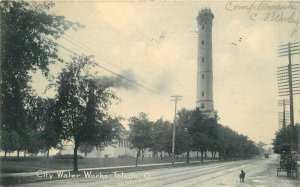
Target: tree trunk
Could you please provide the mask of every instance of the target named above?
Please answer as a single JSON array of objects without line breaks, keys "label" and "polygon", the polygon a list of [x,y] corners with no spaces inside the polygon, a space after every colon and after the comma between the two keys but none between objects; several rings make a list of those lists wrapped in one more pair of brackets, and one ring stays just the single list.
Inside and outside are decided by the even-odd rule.
[{"label": "tree trunk", "polygon": [[189,153],[191,152],[187,151],[187,154],[186,163],[190,163],[189,157]]},{"label": "tree trunk", "polygon": [[197,159],[199,158],[199,154],[198,156],[199,151],[197,149]]},{"label": "tree trunk", "polygon": [[138,159],[139,153],[140,153],[140,149],[138,149],[136,157],[136,164],[135,164],[137,168]]},{"label": "tree trunk", "polygon": [[142,161],[144,157],[144,149],[142,149]]},{"label": "tree trunk", "polygon": [[215,160],[216,154],[217,151],[214,151],[213,157]]},{"label": "tree trunk", "polygon": [[75,142],[74,153],[73,157],[74,156],[73,160],[74,158],[73,171],[78,171],[78,163],[77,152],[79,145],[77,142]]},{"label": "tree trunk", "polygon": [[203,156],[204,152],[205,151],[201,150],[201,162],[203,162]]},{"label": "tree trunk", "polygon": [[161,160],[163,160],[163,156],[161,151],[160,154]]},{"label": "tree trunk", "polygon": [[24,150],[24,157],[26,157],[26,150]]},{"label": "tree trunk", "polygon": [[206,149],[204,153],[205,153],[204,156],[205,154],[205,159],[207,159],[207,151]]},{"label": "tree trunk", "polygon": [[5,153],[4,157],[5,159],[7,155],[7,151],[5,149]]},{"label": "tree trunk", "polygon": [[17,158],[19,158],[19,154],[20,150],[18,148],[17,153]]},{"label": "tree trunk", "polygon": [[47,160],[49,157],[49,149],[47,149]]}]

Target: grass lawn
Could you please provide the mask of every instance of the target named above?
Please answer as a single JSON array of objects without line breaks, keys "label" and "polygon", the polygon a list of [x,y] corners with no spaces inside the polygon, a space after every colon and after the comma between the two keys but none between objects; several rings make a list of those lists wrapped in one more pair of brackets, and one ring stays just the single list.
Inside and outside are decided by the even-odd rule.
[{"label": "grass lawn", "polygon": [[[26,158],[6,158],[8,159],[1,158],[1,173],[10,173],[31,172],[35,172],[38,170],[48,171],[53,170],[69,169],[72,170],[73,166],[73,159],[55,159],[51,158],[47,159],[42,157],[28,157]],[[79,169],[82,168],[94,168],[114,166],[122,166],[135,165],[135,158],[87,158],[83,159],[79,159],[78,162]],[[5,185],[3,186],[28,183],[46,181],[50,179],[44,178],[40,178],[35,175],[30,176],[0,176],[0,185]],[[142,167],[134,168],[136,167],[118,169],[118,171],[128,172],[140,170],[146,170],[159,168],[172,167],[170,158],[164,158],[163,160],[160,158],[146,158],[145,156],[144,160],[139,159],[138,165],[146,164],[161,163],[170,163],[170,165],[160,166],[152,166]],[[109,174],[115,171],[115,169],[102,169],[100,173]],[[186,164],[174,165],[177,167],[181,167],[187,165],[191,165],[208,164],[208,162],[204,163]],[[185,161],[185,158],[179,158],[175,161]],[[190,158],[190,162],[191,161],[200,159],[194,158]],[[51,180],[61,180],[61,178],[54,178]],[[80,171],[79,174],[83,175],[83,171]]]},{"label": "grass lawn", "polygon": [[[30,172],[34,172],[40,169],[43,170],[50,170],[73,169],[73,159],[59,159],[49,158],[49,159],[42,157],[28,157],[24,158],[20,157],[19,159],[15,158],[6,158],[8,159],[1,158],[1,173],[11,173]],[[135,165],[135,158],[86,158],[82,159],[78,159],[78,168],[94,168],[114,166],[122,166]],[[139,164],[166,163],[170,163],[172,161],[167,157],[162,159],[155,157],[156,158],[151,157],[151,158],[145,157],[142,161],[140,157],[138,163]],[[179,158],[175,161],[185,161],[185,158]],[[191,158],[190,161],[197,160],[197,158]]]}]

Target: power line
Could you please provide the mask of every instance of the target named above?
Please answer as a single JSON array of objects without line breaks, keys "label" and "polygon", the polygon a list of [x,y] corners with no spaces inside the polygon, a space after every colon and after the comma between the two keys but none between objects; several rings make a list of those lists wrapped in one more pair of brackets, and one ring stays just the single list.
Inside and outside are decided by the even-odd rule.
[{"label": "power line", "polygon": [[[119,74],[109,69],[94,62],[91,62],[95,65],[115,75],[133,84],[135,84],[135,85],[145,89],[151,92],[156,93],[162,94],[162,92],[157,91],[146,87],[139,83],[137,83],[137,82],[127,78],[122,75]],[[84,58],[84,56],[80,55],[73,51],[60,44],[56,42],[53,43],[55,43],[60,47],[69,52],[80,57]],[[49,40],[51,40],[51,39],[45,36],[43,36]],[[164,96],[169,97],[167,96],[163,94]]]},{"label": "power line", "polygon": [[[101,62],[102,61],[117,69],[122,71],[125,75],[126,74],[130,76],[134,76],[128,71],[124,70],[116,65],[106,58],[100,55],[97,55],[95,50],[92,49],[86,45],[72,37],[66,33],[64,33],[64,36],[66,36],[72,40],[74,40],[71,43],[75,42],[74,41],[78,42],[75,45],[82,49],[84,48],[85,51],[88,51],[85,49],[87,49],[94,54],[95,58],[100,57],[98,58]],[[89,8],[85,3],[81,2],[79,3],[83,6],[80,7],[84,7],[89,10],[87,12],[92,15],[93,13],[93,16],[98,16],[96,12],[92,9]],[[63,39],[67,40],[66,38],[62,37]]]},{"label": "power line", "polygon": [[[113,65],[117,63],[110,62],[112,61],[108,59],[103,57],[104,56],[98,55],[97,56],[95,51],[96,50],[94,50],[90,48],[87,48],[91,50],[90,51],[94,53],[96,57],[99,56],[101,61],[103,61],[108,64],[120,70],[124,73],[130,76],[132,76],[132,74],[128,71],[121,69],[123,68],[125,68],[121,66],[122,68],[117,67],[119,66]],[[93,9],[91,9],[84,3],[83,2],[79,2],[82,6],[80,7],[85,7],[88,11],[89,14],[93,16],[97,16],[96,17],[98,16],[97,12]],[[80,41],[79,43],[81,43]],[[141,81],[140,79],[139,81]],[[144,82],[143,80],[142,82]]]},{"label": "power line", "polygon": [[297,90],[298,87],[295,89],[294,85],[298,86],[299,84],[300,83],[295,83],[293,80],[293,76],[292,57],[293,55],[300,54],[300,46],[299,44],[300,42],[292,43],[289,42],[288,44],[282,45],[278,47],[278,56],[280,57],[284,56],[288,56],[288,60],[287,71],[285,76],[279,76],[281,77],[285,77],[285,78],[288,82],[288,88],[285,88],[285,85],[279,85],[279,88],[283,88],[285,90],[279,90],[279,95],[282,96],[289,96],[290,112],[291,135],[291,151],[295,150],[294,149],[294,115],[293,96],[295,94],[300,94],[300,90]]},{"label": "power line", "polygon": [[[115,68],[119,70],[123,73],[128,75],[132,77],[133,76],[135,76],[129,72],[122,69],[115,65],[114,64],[116,63],[113,63],[105,58],[99,55],[96,55],[94,50],[88,47],[86,46],[88,45],[83,44],[69,35],[67,34],[63,34],[66,35],[66,36],[71,39],[68,39],[65,37],[61,37],[64,39],[69,42],[86,51],[88,50],[92,52],[95,57],[95,59],[97,59],[106,63]],[[152,92],[162,94],[167,97],[170,97],[166,94],[164,94],[160,91],[155,90],[148,88],[137,82],[138,81],[142,81],[135,78],[132,78],[135,80],[131,80],[127,78],[112,71],[97,64],[95,64],[109,72],[114,74],[122,78],[124,77],[125,80],[132,82],[137,85]],[[88,12],[98,16],[98,15],[85,4],[81,2],[80,3],[81,5],[88,9]],[[74,54],[73,50],[72,53]],[[65,46],[64,49],[66,49]],[[69,50],[68,50],[69,52],[71,51]],[[76,42],[74,42],[75,40]],[[77,42],[77,44],[75,43]],[[142,82],[144,82],[143,80]]]},{"label": "power line", "polygon": [[83,44],[69,35],[65,34],[66,37],[63,36],[62,38],[71,43],[75,45],[81,49],[86,50],[84,51],[91,52],[95,57],[95,58],[106,63],[111,66],[121,71],[125,74],[129,75],[130,76],[134,76],[128,71],[124,70],[120,68],[116,65],[115,65],[110,61],[103,57],[97,54],[95,54],[96,52],[92,49]]}]

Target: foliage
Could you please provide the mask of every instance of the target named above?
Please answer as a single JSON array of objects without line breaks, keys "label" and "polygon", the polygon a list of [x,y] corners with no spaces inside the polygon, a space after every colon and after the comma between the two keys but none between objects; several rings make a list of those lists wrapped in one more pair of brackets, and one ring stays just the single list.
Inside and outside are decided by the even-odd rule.
[{"label": "foliage", "polygon": [[42,99],[41,105],[42,105],[41,109],[42,113],[40,123],[39,121],[40,127],[39,131],[40,133],[40,138],[39,138],[41,149],[47,151],[47,159],[49,156],[49,150],[52,148],[58,148],[58,144],[60,143],[60,140],[58,135],[56,131],[56,124],[58,123],[57,112],[57,107],[56,109],[57,104],[55,100],[53,99]]},{"label": "foliage", "polygon": [[92,146],[86,143],[81,143],[79,146],[79,150],[80,152],[85,154],[85,158],[86,157],[88,156],[86,155],[94,150],[94,146]]},{"label": "foliage", "polygon": [[201,151],[201,159],[203,162],[203,154],[208,150],[212,151],[212,153],[219,152],[219,155],[223,156],[224,159],[229,158],[235,158],[240,157],[246,158],[260,153],[257,145],[247,137],[239,134],[234,131],[228,127],[225,127],[217,123],[217,118],[209,118],[198,109],[192,110],[182,109],[178,114],[178,121],[176,129],[176,144],[175,153],[178,154],[187,153],[187,162],[189,162],[189,151]]},{"label": "foliage", "polygon": [[154,152],[155,153],[160,153],[161,159],[162,157],[162,152],[165,151],[170,154],[172,151],[172,125],[171,123],[167,121],[163,121],[163,119],[161,118],[152,124],[151,135],[151,139],[150,150]]},{"label": "foliage", "polygon": [[139,155],[141,151],[143,152],[146,148],[150,148],[151,146],[151,123],[145,113],[140,113],[139,115],[135,117],[131,117],[129,120],[130,133],[129,138],[131,142],[132,148],[133,148],[137,149],[136,164],[136,168],[137,166],[137,162]]},{"label": "foliage", "polygon": [[258,147],[253,141],[249,140],[247,136],[241,135],[226,126],[218,125],[218,142],[217,149],[221,157],[225,159],[230,158],[248,158],[255,155],[259,155],[259,151]]},{"label": "foliage", "polygon": [[[66,19],[62,16],[58,16],[48,13],[50,9],[55,5],[51,2],[38,3],[21,1],[1,1],[0,4],[1,17],[0,21],[1,41],[1,115],[1,127],[2,149],[10,151],[18,150],[17,151],[29,149],[32,142],[36,142],[30,138],[36,137],[36,134],[32,128],[30,121],[35,119],[30,119],[29,111],[27,111],[33,92],[29,84],[31,80],[30,72],[40,69],[47,77],[49,70],[48,65],[60,60],[57,54],[58,50],[57,44],[50,39],[53,38],[58,39],[65,31],[71,28],[77,29],[81,25],[64,20]],[[15,143],[7,143],[13,137]],[[9,134],[6,137],[5,133]]]},{"label": "foliage", "polygon": [[281,154],[284,150],[286,153],[290,153],[291,151],[291,132],[293,132],[294,144],[293,146],[295,151],[300,152],[299,143],[300,137],[299,139],[300,133],[300,124],[295,124],[294,129],[294,131],[292,131],[291,125],[288,125],[286,129],[283,129],[283,128],[276,132],[276,136],[272,143],[273,145],[274,153]]},{"label": "foliage", "polygon": [[187,152],[187,162],[189,162],[189,151],[201,151],[201,161],[203,161],[203,154],[209,149],[214,151],[217,136],[215,132],[216,130],[216,119],[212,118],[209,118],[203,113],[198,109],[191,110],[183,109],[178,113],[178,126],[176,129],[176,146],[176,150],[177,148],[176,154],[180,153]]},{"label": "foliage", "polygon": [[119,139],[120,134],[124,132],[125,129],[124,128],[120,122],[120,118],[116,117],[109,116],[106,120],[103,121],[103,124],[100,132],[101,134],[102,140],[97,142],[96,144],[94,143],[92,143],[92,145],[86,142],[82,142],[79,146],[79,151],[85,154],[85,158],[86,157],[88,153],[92,152],[95,148],[98,150],[102,150],[104,147],[114,143],[116,142],[113,140]]},{"label": "foliage", "polygon": [[5,157],[6,157],[6,153],[15,151],[16,150],[16,146],[17,142],[16,143],[18,136],[17,138],[18,134],[16,132],[12,131],[8,131],[5,129],[1,129],[1,134],[2,132],[0,141],[1,151],[2,149],[5,153]]},{"label": "foliage", "polygon": [[182,109],[182,110],[178,112],[178,117],[176,125],[175,145],[175,154],[180,154],[184,152],[188,152],[192,150],[192,137],[191,137],[189,132],[190,132],[193,121],[193,116],[194,118],[192,111],[190,111],[186,109]]},{"label": "foliage", "polygon": [[111,125],[105,122],[107,116],[106,111],[111,103],[111,99],[116,99],[116,96],[106,88],[96,84],[95,80],[95,76],[89,73],[92,63],[89,57],[74,56],[72,62],[67,67],[63,69],[58,78],[57,83],[58,86],[57,91],[57,105],[58,113],[57,115],[58,121],[56,130],[61,140],[70,141],[74,143],[74,171],[78,170],[77,165],[77,152],[78,148],[81,143],[87,143],[88,145],[95,146],[103,144],[103,142],[110,142],[114,138],[111,133],[112,129]]}]

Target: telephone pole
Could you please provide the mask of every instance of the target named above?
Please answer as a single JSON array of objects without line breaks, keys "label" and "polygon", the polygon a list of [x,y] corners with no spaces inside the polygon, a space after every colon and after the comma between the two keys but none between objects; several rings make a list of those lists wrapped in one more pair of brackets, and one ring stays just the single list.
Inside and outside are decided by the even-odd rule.
[{"label": "telephone pole", "polygon": [[282,99],[284,100],[279,100],[278,103],[279,106],[282,106],[282,112],[279,112],[279,127],[285,131],[286,131],[286,124],[289,124],[286,122],[290,121],[288,116],[286,116],[290,114],[288,113],[290,112],[286,111],[286,105],[289,105],[289,101],[286,99]]},{"label": "telephone pole", "polygon": [[174,166],[175,158],[175,134],[176,130],[177,114],[177,101],[180,101],[182,97],[183,96],[175,95],[170,97],[174,98],[170,101],[174,101],[175,103],[175,112],[173,126],[173,131],[172,146],[172,166]]},{"label": "telephone pole", "polygon": [[288,44],[282,45],[278,47],[278,51],[279,57],[286,56],[288,56],[288,65],[286,66],[278,67],[277,74],[278,78],[279,96],[289,96],[290,106],[290,113],[291,135],[291,151],[295,150],[294,149],[294,134],[293,136],[294,130],[294,112],[293,99],[293,95],[298,94],[300,94],[300,90],[299,75],[299,66],[300,64],[296,64],[292,65],[291,59],[292,55],[299,54],[300,54],[300,42],[292,43],[289,42]]}]

